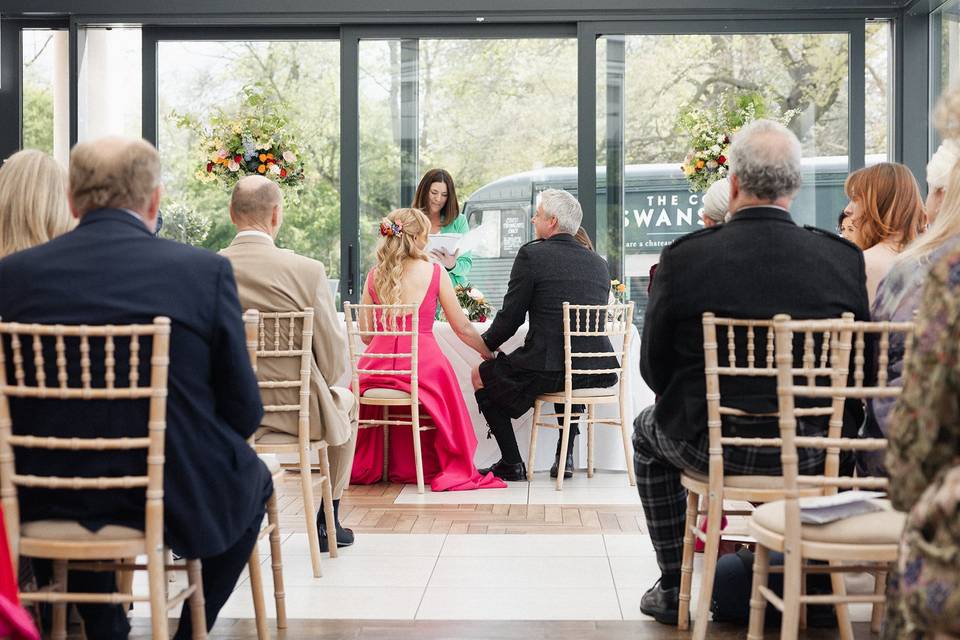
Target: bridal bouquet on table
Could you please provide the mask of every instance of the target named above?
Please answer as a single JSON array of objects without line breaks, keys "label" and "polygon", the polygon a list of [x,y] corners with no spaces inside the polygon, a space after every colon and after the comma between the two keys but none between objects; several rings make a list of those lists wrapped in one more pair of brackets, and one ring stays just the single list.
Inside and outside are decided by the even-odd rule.
[{"label": "bridal bouquet on table", "polygon": [[[471,322],[484,322],[492,316],[494,312],[494,308],[488,303],[483,293],[478,289],[469,285],[457,285],[454,288],[461,309]],[[439,313],[439,319],[446,322],[442,309]]]},{"label": "bridal bouquet on table", "polygon": [[203,121],[188,115],[177,114],[177,126],[191,130],[197,134],[200,164],[194,176],[201,182],[216,183],[231,189],[239,179],[247,175],[261,175],[297,192],[302,186],[304,178],[304,164],[300,157],[299,149],[285,115],[285,105],[269,99],[259,87],[248,87],[243,88],[243,100],[237,113],[227,113],[219,108]]},{"label": "bridal bouquet on table", "polygon": [[732,136],[745,125],[757,119],[768,118],[786,125],[799,113],[799,109],[788,110],[779,116],[768,111],[763,95],[757,92],[752,92],[733,95],[726,92],[721,93],[712,107],[691,105],[681,111],[677,126],[689,136],[691,149],[680,167],[688,181],[690,192],[705,192],[714,182],[728,175],[728,152]]}]

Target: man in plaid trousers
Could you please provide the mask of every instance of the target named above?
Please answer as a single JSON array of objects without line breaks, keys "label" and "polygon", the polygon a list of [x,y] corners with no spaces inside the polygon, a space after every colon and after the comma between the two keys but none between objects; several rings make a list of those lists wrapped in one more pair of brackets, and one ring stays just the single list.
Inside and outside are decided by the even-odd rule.
[{"label": "man in plaid trousers", "polygon": [[[801,184],[801,146],[794,134],[778,123],[762,119],[746,126],[735,136],[729,153],[731,222],[684,235],[663,250],[651,289],[641,347],[641,375],[658,397],[656,405],[645,408],[635,420],[633,440],[637,485],[662,577],[641,598],[641,611],[666,624],[677,624],[680,573],[687,495],[679,480],[683,469],[707,474],[708,467],[702,314],[708,310],[721,317],[766,318],[785,312],[798,319],[839,317],[843,312],[853,312],[858,320],[869,319],[863,254],[855,245],[829,232],[794,224],[788,209]],[[720,382],[725,403],[754,412],[777,411],[774,379],[726,379]],[[728,447],[723,451],[726,474],[780,474],[779,451]],[[777,435],[776,418],[759,422],[724,420],[724,434],[751,437]],[[811,473],[822,467],[823,455],[801,449],[800,473]],[[845,418],[845,431],[856,433],[859,421],[853,406]],[[797,428],[808,433],[819,432],[820,425],[807,423]]]}]

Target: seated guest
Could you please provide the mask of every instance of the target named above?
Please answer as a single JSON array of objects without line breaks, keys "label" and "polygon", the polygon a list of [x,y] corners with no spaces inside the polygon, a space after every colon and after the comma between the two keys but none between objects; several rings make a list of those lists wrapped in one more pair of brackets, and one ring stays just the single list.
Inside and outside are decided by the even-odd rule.
[{"label": "seated guest", "polygon": [[704,194],[702,200],[702,209],[700,215],[704,227],[710,227],[724,223],[729,213],[728,209],[730,193],[729,178],[721,178],[713,183]]},{"label": "seated guest", "polygon": [[[492,352],[513,336],[529,315],[529,330],[524,345],[509,354],[500,353],[495,359],[481,363],[472,373],[477,402],[501,451],[501,459],[487,470],[505,480],[524,480],[527,472],[518,448],[510,418],[518,418],[532,408],[537,395],[562,391],[564,387],[563,301],[581,305],[606,305],[610,290],[609,270],[604,259],[575,240],[582,218],[582,210],[576,199],[564,190],[549,189],[542,192],[532,221],[537,239],[522,246],[515,259],[503,303],[491,326],[483,335],[483,341]],[[573,350],[583,352],[613,352],[607,336],[573,338]],[[616,383],[616,374],[578,375],[573,378],[573,388],[608,387]],[[575,367],[583,369],[617,368],[617,361],[612,357],[577,358]],[[573,440],[577,432],[574,424],[568,431],[567,469],[572,469]],[[557,456],[552,473],[555,478],[559,464],[560,443],[558,438]]]},{"label": "seated guest", "polygon": [[[938,215],[929,229],[901,253],[880,285],[872,307],[872,319],[880,321],[908,322],[913,320],[921,301],[923,287],[931,268],[938,263],[943,256],[956,250],[960,244],[960,162],[950,173],[946,194]],[[876,398],[869,401],[871,410],[862,432],[863,437],[886,437],[895,398]],[[895,333],[890,335],[889,358],[887,369],[889,384],[898,386],[902,378],[905,343],[901,334]],[[866,475],[887,475],[883,465],[883,451],[862,451],[857,454],[859,470]]]},{"label": "seated guest", "polygon": [[46,242],[70,230],[74,225],[67,202],[65,171],[53,158],[38,150],[22,150],[7,158],[0,169],[0,257]]},{"label": "seated guest", "polygon": [[[338,546],[350,546],[354,539],[352,531],[341,526],[339,519],[340,499],[349,480],[354,455],[356,428],[351,418],[354,396],[348,389],[330,385],[346,375],[349,369],[345,338],[322,263],[276,247],[274,241],[283,221],[282,195],[276,183],[262,176],[248,176],[239,180],[233,191],[230,206],[230,217],[239,232],[231,245],[220,252],[232,262],[242,308],[269,311],[301,311],[308,306],[314,309],[312,348],[310,411],[310,439],[327,441]],[[299,378],[300,361],[294,358],[269,358],[258,363],[257,379],[263,381]],[[298,435],[298,414],[291,412],[265,413],[257,437],[272,432]],[[299,405],[299,389],[268,389],[263,391],[264,405]],[[321,504],[317,517],[321,551],[328,551],[326,521]]]},{"label": "seated guest", "polygon": [[[676,624],[687,493],[680,483],[681,470],[708,473],[708,442],[705,392],[702,314],[708,310],[722,317],[769,318],[782,312],[801,319],[837,317],[850,310],[862,321],[869,316],[862,253],[854,245],[831,233],[795,225],[788,210],[800,183],[801,146],[795,135],[778,123],[758,119],[737,133],[730,148],[730,222],[682,236],[663,250],[646,312],[641,349],[640,369],[644,380],[660,398],[654,406],[643,409],[635,421],[633,437],[637,486],[662,576],[641,598],[641,611],[663,623]],[[776,391],[772,379],[723,379],[722,390],[726,401],[753,412],[776,411]],[[724,470],[731,474],[780,474],[780,452],[728,447],[724,449]],[[811,473],[822,467],[823,453],[800,449],[799,472]],[[769,425],[723,425],[742,429],[742,434],[776,435],[776,423]],[[824,425],[801,421],[798,428],[806,435],[818,432]],[[853,415],[845,428],[854,433],[860,421]],[[752,428],[770,426],[774,433],[760,432]]]},{"label": "seated guest", "polygon": [[[160,199],[160,160],[157,151],[146,141],[108,138],[78,144],[71,153],[69,184],[70,207],[79,224],[76,229],[51,241],[0,260],[0,318],[25,323],[104,324],[150,323],[155,316],[169,316],[172,322],[165,439],[164,494],[165,543],[179,556],[201,559],[207,627],[212,627],[250,556],[257,539],[267,500],[273,489],[268,470],[245,441],[262,421],[262,404],[246,350],[241,311],[230,262],[214,253],[152,236]],[[15,432],[64,437],[141,436],[146,433],[148,402],[10,399]],[[74,519],[93,532],[108,524],[143,528],[143,490],[61,492],[23,488],[19,493],[21,520]],[[43,475],[139,475],[144,467],[140,452],[82,455],[68,457],[69,468],[57,468],[54,457],[26,449],[18,454],[18,471]],[[126,638],[131,628],[120,605],[80,606],[88,639]],[[93,592],[117,590],[114,573],[70,571],[70,590]],[[191,639],[191,620],[186,602],[175,638]],[[76,464],[85,458],[90,466],[80,470]],[[140,362],[149,365],[149,347]]]},{"label": "seated guest", "polygon": [[[930,485],[943,479],[948,470],[955,467],[960,446],[960,279],[960,248],[954,243],[930,269],[922,294],[911,356],[904,365],[903,390],[890,416],[886,466],[895,482],[891,482],[888,491],[894,507],[902,511],[912,511],[900,552],[912,556],[932,552],[947,569],[956,561],[958,551],[955,483],[951,495],[934,509],[921,497]],[[938,631],[954,637],[958,630],[927,626],[934,619],[956,623],[958,616],[956,597],[959,577],[954,568],[935,582],[927,582],[928,575],[937,571],[936,567],[915,561],[908,570],[892,576],[883,639],[933,637]],[[944,207],[935,224],[941,223],[947,214],[949,201],[953,197],[948,186]],[[918,531],[912,526],[918,519],[925,520],[926,530]],[[916,540],[924,541],[922,550],[915,548]],[[950,541],[945,545],[944,532]]]},{"label": "seated guest", "polygon": [[[425,251],[430,230],[430,220],[420,209],[399,209],[390,213],[380,225],[381,238],[376,250],[377,264],[368,274],[362,297],[362,304],[391,305],[418,304],[418,386],[421,415],[427,414],[435,428],[422,434],[424,480],[430,482],[433,491],[451,491],[506,487],[505,483],[488,473],[478,473],[473,461],[477,445],[476,435],[456,375],[433,335],[433,326],[438,302],[457,337],[485,358],[492,357],[476,329],[461,310],[450,278],[443,275],[439,264],[430,262]],[[371,484],[381,481],[383,466],[383,441],[378,428],[370,427],[359,432],[351,482],[358,484]],[[417,481],[410,426],[396,426],[390,433],[389,477],[391,481],[408,483]],[[362,337],[370,354],[409,354],[411,341],[408,336],[368,335]],[[359,375],[360,396],[371,388],[388,388],[410,393],[410,375]],[[410,359],[360,357],[357,367],[363,370],[410,370]],[[377,318],[369,315],[360,319],[361,327],[404,327],[404,319],[379,312]],[[361,406],[360,419],[381,419],[382,407]]]},{"label": "seated guest", "polygon": [[892,265],[896,257],[927,225],[919,189],[916,180],[908,168],[902,164],[884,162],[854,172],[847,177],[844,187],[850,202],[844,210],[858,231],[858,245],[864,252],[867,288],[871,305],[875,296],[877,287]]}]

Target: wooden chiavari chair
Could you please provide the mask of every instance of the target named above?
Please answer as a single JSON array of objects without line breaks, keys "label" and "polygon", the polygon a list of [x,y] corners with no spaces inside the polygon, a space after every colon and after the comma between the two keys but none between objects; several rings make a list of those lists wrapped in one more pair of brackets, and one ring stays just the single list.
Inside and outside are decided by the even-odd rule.
[{"label": "wooden chiavari chair", "polygon": [[[163,482],[170,319],[157,316],[152,324],[81,326],[0,323],[0,484],[7,534],[15,568],[19,555],[53,561],[53,583],[45,590],[20,594],[23,602],[48,602],[53,608],[52,639],[66,639],[67,602],[115,604],[149,602],[153,638],[169,638],[168,610],[189,599],[194,639],[207,638],[200,559],[188,559],[185,565],[165,565]],[[147,435],[141,437],[87,438],[25,435],[29,428],[18,427],[19,434],[14,436],[9,398],[38,399],[51,402],[66,400],[125,401],[149,400]],[[145,489],[144,531],[117,525],[106,525],[94,533],[75,521],[51,520],[20,523],[17,487],[80,491],[85,490]],[[15,459],[15,448],[90,454],[145,450],[146,476],[66,477],[17,473]],[[67,578],[69,569],[89,571],[148,571],[149,594],[115,593],[68,593]],[[170,571],[187,571],[188,586],[168,598],[166,574]],[[150,339],[150,379],[146,386],[140,382],[141,341]],[[129,351],[127,384],[117,379],[117,348]],[[144,555],[147,565],[114,560]],[[70,375],[78,355],[80,376]],[[8,362],[15,380],[8,380]],[[92,348],[103,342],[103,351]]]},{"label": "wooden chiavari chair", "polygon": [[[563,302],[563,329],[565,362],[564,391],[555,393],[541,394],[535,400],[528,457],[528,481],[533,479],[538,431],[542,428],[559,429],[561,448],[556,485],[557,491],[562,490],[568,445],[567,433],[572,417],[572,404],[586,405],[586,420],[582,414],[578,415],[578,422],[587,426],[587,476],[594,477],[594,425],[605,425],[620,428],[628,477],[631,487],[636,485],[628,427],[630,419],[626,409],[626,395],[629,391],[627,366],[630,344],[634,303],[601,305],[575,305]],[[577,352],[572,347],[573,338],[587,336],[622,337],[621,348],[609,353]],[[607,388],[591,388],[573,389],[572,382],[574,375],[617,373],[617,385]],[[582,369],[575,366],[575,358],[613,356],[618,359],[618,367],[609,369]],[[619,413],[613,418],[597,418],[595,409],[602,404],[616,405]],[[542,413],[543,404],[548,402],[564,405],[564,413]],[[563,418],[562,425],[557,422],[546,422],[548,418]]]},{"label": "wooden chiavari chair", "polygon": [[[418,493],[425,492],[420,432],[436,428],[423,420],[428,416],[420,414],[418,376],[418,356],[419,306],[415,304],[391,305],[354,304],[345,302],[344,309],[352,373],[352,387],[358,409],[358,429],[383,428],[383,481],[388,480],[390,426],[406,426],[411,427],[416,470]],[[365,336],[373,339],[378,336],[393,336],[400,340],[408,337],[410,341],[409,351],[401,353],[377,353],[363,350],[359,344]],[[374,377],[378,376],[405,377],[409,380],[409,393],[390,388],[378,388],[374,381],[363,395],[360,395],[359,375]],[[394,360],[392,368],[387,370],[371,369],[358,369],[358,362],[362,358]],[[375,406],[383,408],[383,419],[361,419],[359,410],[364,406]],[[410,410],[409,420],[390,415],[391,407],[404,407]],[[395,322],[384,324],[381,319],[383,313],[396,312]],[[396,361],[408,360],[409,364],[405,366]]]},{"label": "wooden chiavari chair", "polygon": [[[265,536],[269,536],[270,550],[276,612],[277,629],[287,629],[287,620],[281,550],[281,538],[277,505],[276,486],[284,474],[275,454],[260,454],[260,458],[264,461],[272,475],[274,490],[267,502],[266,508],[268,524],[260,531],[248,564],[258,637],[259,640],[264,640],[270,637],[267,627],[267,616],[263,593],[263,583],[259,555],[259,542]],[[257,369],[257,357],[259,321],[259,313],[255,310],[249,310],[243,315],[247,349],[253,369]],[[255,447],[254,437],[250,437],[250,444]]]},{"label": "wooden chiavari chair", "polygon": [[[299,390],[298,403],[265,405],[264,413],[296,413],[298,417],[298,435],[274,432],[257,437],[254,446],[258,454],[297,454],[304,505],[304,515],[314,577],[321,577],[321,555],[318,532],[314,519],[316,511],[313,487],[319,483],[321,488],[330,558],[338,557],[327,444],[324,440],[311,440],[310,435],[310,416],[309,408],[311,368],[312,362],[313,308],[309,307],[302,311],[290,312],[258,311],[256,359],[258,363],[266,359],[299,361],[298,377],[289,379],[274,379],[258,382],[261,391],[291,389]],[[309,455],[313,449],[317,452],[321,474],[319,478],[313,478]]]},{"label": "wooden chiavari chair", "polygon": [[[726,437],[721,430],[724,416],[777,420],[777,410],[761,413],[749,412],[724,402],[721,393],[721,378],[776,378],[774,322],[770,320],[722,318],[708,312],[703,314],[703,323],[709,466],[707,475],[685,471],[681,474],[681,482],[688,492],[680,584],[678,627],[682,630],[689,627],[689,604],[691,599],[695,543],[698,538],[704,542],[703,570],[694,625],[693,639],[704,640],[706,633],[721,536],[721,524],[724,516],[750,515],[751,511],[724,509],[724,500],[747,502],[755,504],[781,499],[784,495],[782,476],[745,475],[741,476],[724,475],[723,448],[729,446],[780,447],[780,439],[776,437],[762,438]],[[719,350],[718,327],[724,331],[725,361],[721,366]],[[806,345],[805,361],[812,363],[816,356],[813,339]],[[825,464],[835,471],[839,463],[839,453],[829,454]],[[803,495],[820,495],[821,489],[804,485],[799,489]],[[704,533],[696,523],[699,515],[707,516],[707,529]],[[821,365],[826,367],[830,344],[827,340],[827,349],[820,351]],[[816,410],[806,415],[824,415],[830,411]],[[849,321],[853,322],[853,314],[847,314]]]},{"label": "wooden chiavari chair", "polygon": [[[883,579],[890,564],[896,560],[905,514],[894,511],[886,500],[881,511],[848,517],[825,525],[802,524],[801,517],[797,448],[826,449],[828,457],[843,450],[884,450],[886,439],[846,438],[841,431],[844,401],[849,398],[869,399],[898,397],[902,387],[889,385],[887,369],[891,333],[903,333],[907,361],[914,323],[830,321],[791,321],[788,315],[775,317],[778,404],[785,498],[760,506],[750,517],[749,530],[758,542],[755,560],[748,639],[762,639],[765,608],[768,601],[782,612],[781,639],[797,638],[804,604],[835,604],[840,637],[846,640],[854,638],[846,603],[874,603],[873,628],[879,632],[880,612],[885,599]],[[796,418],[807,410],[795,406],[797,397],[831,402],[830,430],[827,437],[804,437],[796,435]],[[802,483],[819,487],[828,495],[840,488],[885,489],[888,478],[840,476],[835,465],[827,465],[822,476],[802,476]],[[804,345],[815,335],[828,333],[840,338],[840,346],[831,362],[817,364],[804,357],[801,367],[795,366],[795,336],[802,333]],[[842,573],[864,571],[875,573],[877,582],[874,594],[847,595]],[[825,572],[831,575],[832,595],[805,595],[803,587],[804,573]],[[875,385],[865,385],[866,350],[870,333],[878,337],[878,368]],[[777,596],[766,585],[769,572],[782,570],[784,577],[783,597]],[[768,564],[770,550],[784,552],[784,567],[773,569]],[[852,385],[849,374],[851,344],[854,351]],[[805,560],[824,561],[827,565],[804,565]]]}]

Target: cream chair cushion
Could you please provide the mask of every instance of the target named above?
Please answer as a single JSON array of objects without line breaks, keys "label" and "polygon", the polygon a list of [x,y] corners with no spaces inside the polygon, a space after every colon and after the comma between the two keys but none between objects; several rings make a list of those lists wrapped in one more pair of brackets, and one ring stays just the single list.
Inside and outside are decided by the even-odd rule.
[{"label": "cream chair cushion", "polygon": [[143,531],[118,525],[107,525],[93,533],[76,521],[53,520],[41,520],[21,524],[21,537],[49,540],[63,539],[73,541],[108,541],[138,539],[144,536]]},{"label": "cream chair cushion", "polygon": [[[802,524],[802,539],[811,542],[830,542],[840,544],[863,545],[898,544],[905,522],[906,514],[893,510],[888,500],[878,500],[883,506],[885,510],[850,517],[822,525]],[[784,535],[784,501],[776,501],[759,506],[752,514],[753,521],[763,528],[778,534]]]},{"label": "cream chair cushion", "polygon": [[362,395],[362,397],[374,399],[408,399],[412,397],[409,393],[399,390],[387,388],[368,388]]}]

